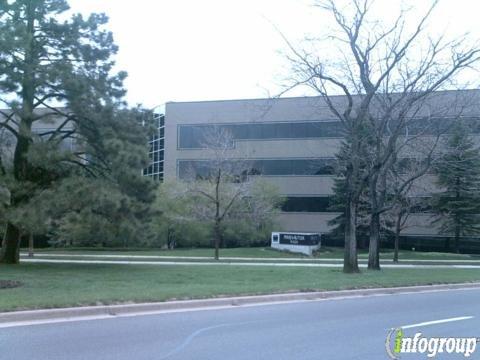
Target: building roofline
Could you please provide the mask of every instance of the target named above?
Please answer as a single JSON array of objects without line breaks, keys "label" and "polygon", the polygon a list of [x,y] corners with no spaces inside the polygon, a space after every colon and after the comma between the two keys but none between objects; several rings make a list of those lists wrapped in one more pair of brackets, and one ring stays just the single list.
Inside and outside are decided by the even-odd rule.
[{"label": "building roofline", "polygon": [[[206,100],[180,101],[167,101],[164,105],[175,104],[191,104],[206,103],[233,102],[256,101],[273,101],[277,100],[300,99],[318,99],[323,97],[320,95],[313,95],[311,96],[294,96],[282,97],[260,98],[252,98],[230,99]],[[455,90],[442,90],[433,92],[436,94],[448,93],[463,92],[479,92],[480,94],[480,89],[461,89]],[[337,94],[339,95],[330,95],[330,97],[334,97],[336,98],[341,97],[345,97],[346,95]],[[352,94],[353,97],[360,95],[358,94]]]}]

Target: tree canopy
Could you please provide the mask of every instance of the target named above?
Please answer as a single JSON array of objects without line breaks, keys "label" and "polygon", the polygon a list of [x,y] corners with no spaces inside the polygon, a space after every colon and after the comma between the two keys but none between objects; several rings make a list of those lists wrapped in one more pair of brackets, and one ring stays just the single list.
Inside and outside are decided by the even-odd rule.
[{"label": "tree canopy", "polygon": [[[87,216],[91,213],[111,218],[117,216],[133,219],[125,214],[132,212],[139,216],[144,212],[139,203],[147,204],[152,186],[139,174],[147,161],[147,133],[141,124],[142,111],[127,108],[123,100],[125,72],[115,72],[113,58],[118,49],[113,40],[112,33],[105,29],[108,19],[104,14],[92,14],[86,18],[79,14],[70,15],[68,3],[64,0],[22,0],[12,1],[0,0],[0,100],[5,110],[0,110],[0,133],[11,141],[11,145],[0,153],[1,164],[9,180],[10,208],[0,261],[12,263],[18,262],[19,238],[24,231],[33,232],[34,220],[27,224],[22,213],[34,211],[36,202],[46,204],[37,211],[43,218],[36,224],[61,224],[60,229],[74,230],[79,222],[91,220],[91,226],[106,228],[98,216]],[[54,211],[50,214],[46,205],[55,203],[53,197],[64,197],[63,204],[68,205],[61,220],[55,221]],[[33,199],[47,198],[46,194],[50,195],[48,204]],[[102,201],[110,210],[100,211]]]}]

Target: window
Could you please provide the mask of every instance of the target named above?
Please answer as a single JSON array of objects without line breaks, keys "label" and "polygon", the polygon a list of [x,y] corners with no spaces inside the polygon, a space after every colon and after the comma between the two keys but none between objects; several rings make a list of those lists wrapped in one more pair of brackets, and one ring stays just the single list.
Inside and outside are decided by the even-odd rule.
[{"label": "window", "polygon": [[[319,158],[315,159],[282,159],[258,160],[244,161],[250,170],[247,172],[251,175],[281,176],[300,175],[308,176],[323,175],[334,175],[334,169],[335,159],[331,158]],[[211,171],[214,167],[210,160],[180,160],[178,163],[178,174],[180,179],[192,178],[192,176],[201,177],[208,177]],[[237,160],[231,160],[232,162]]]},{"label": "window", "polygon": [[[344,135],[342,126],[339,121],[306,121],[263,123],[233,124],[215,125],[179,125],[179,142],[178,147],[181,149],[194,149],[203,147],[203,134],[207,131],[215,126],[224,128],[230,132],[235,140],[258,140],[281,139],[337,138]],[[429,135],[446,132],[455,121],[462,121],[471,128],[472,133],[480,133],[480,122],[478,118],[468,118],[462,119],[442,118],[424,117],[409,121],[408,127],[404,131],[411,135],[420,134]],[[389,128],[392,130],[397,122],[392,120]]]},{"label": "window", "polygon": [[156,120],[158,120],[158,127],[156,133],[152,137],[149,143],[149,158],[150,162],[149,167],[143,170],[143,175],[149,176],[155,180],[163,180],[163,174],[164,168],[163,164],[164,156],[164,115],[154,115]]},{"label": "window", "polygon": [[331,212],[330,205],[330,197],[287,197],[285,202],[283,203],[281,211],[285,212]]},{"label": "window", "polygon": [[[341,124],[337,121],[315,121],[313,122],[291,122],[238,124],[218,125],[230,132],[235,140],[250,140],[273,139],[291,139],[310,138],[333,137],[341,137],[342,133]],[[203,134],[215,125],[179,125],[179,148],[184,149],[189,149],[202,148]]]}]

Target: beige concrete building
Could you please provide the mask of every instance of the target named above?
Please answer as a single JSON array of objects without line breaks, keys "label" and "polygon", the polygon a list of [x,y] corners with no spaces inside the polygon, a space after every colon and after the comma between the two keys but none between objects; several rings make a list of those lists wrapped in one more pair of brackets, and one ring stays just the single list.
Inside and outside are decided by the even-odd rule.
[{"label": "beige concrete building", "polygon": [[[41,119],[33,122],[31,131],[34,135],[33,137],[35,141],[46,141],[52,134],[52,132],[59,128],[63,124],[62,131],[68,131],[72,130],[74,126],[72,122],[64,124],[64,118],[48,108],[37,108],[35,111],[35,115],[41,117]],[[16,142],[15,136],[8,130],[4,127],[0,126],[0,151],[3,156],[3,161],[8,164],[13,157],[14,146]],[[60,150],[71,151],[75,148],[75,142],[72,137],[68,137],[60,142]],[[10,117],[12,113],[12,111],[8,109],[0,109],[0,121],[4,121]],[[14,131],[18,131],[18,120],[16,116],[6,122]],[[56,108],[60,111],[65,111],[65,108]]]},{"label": "beige concrete building", "polygon": [[[329,211],[329,198],[332,194],[334,157],[338,150],[342,139],[341,125],[328,108],[323,99],[316,97],[299,97],[293,98],[189,102],[171,102],[166,104],[162,142],[164,149],[162,156],[162,176],[166,180],[182,179],[187,168],[193,168],[201,172],[210,154],[202,147],[201,134],[211,126],[227,128],[235,139],[231,149],[231,159],[245,159],[252,163],[256,173],[277,185],[281,193],[287,197],[287,201],[280,216],[279,223],[284,231],[325,233],[329,231],[328,221],[338,215]],[[477,90],[463,92],[440,92],[415,115],[421,120],[424,116],[439,122],[444,118],[452,119],[457,116],[474,121],[479,113],[476,106],[470,106],[480,99]],[[411,226],[405,230],[404,235],[417,237],[436,235],[436,231],[429,225],[429,213],[421,213],[411,217]],[[339,108],[344,105],[346,98],[339,96],[333,98]],[[418,190],[417,196],[427,196],[426,190]],[[475,125],[473,131],[479,133],[480,126]],[[421,181],[431,184],[431,179]],[[461,105],[458,99],[460,95],[462,99]]]}]

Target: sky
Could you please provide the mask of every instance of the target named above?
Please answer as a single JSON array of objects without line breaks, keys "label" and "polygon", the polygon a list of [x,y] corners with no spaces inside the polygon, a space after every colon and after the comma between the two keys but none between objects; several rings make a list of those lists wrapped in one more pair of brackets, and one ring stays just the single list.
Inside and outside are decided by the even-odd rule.
[{"label": "sky", "polygon": [[[277,95],[282,91],[291,70],[285,55],[287,47],[279,31],[296,45],[302,38],[322,35],[331,25],[327,16],[312,5],[312,0],[139,0],[131,1],[109,0],[69,0],[73,11],[88,14],[92,12],[104,12],[111,18],[108,26],[120,48],[116,58],[118,69],[127,71],[129,76],[125,84],[128,91],[127,99],[131,105],[140,104],[150,109],[170,101],[190,101],[259,98]],[[457,36],[469,32],[471,37],[480,39],[480,25],[478,21],[480,10],[480,0],[442,0],[438,6],[428,28],[434,34],[444,32]],[[393,14],[396,6],[400,6],[400,0],[376,0],[378,15],[386,20]],[[404,0],[404,5],[413,6],[410,17],[421,15],[429,1]],[[306,89],[298,89],[289,95],[310,95]]]}]

